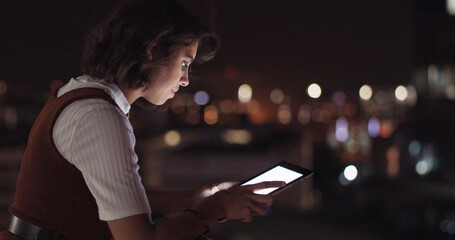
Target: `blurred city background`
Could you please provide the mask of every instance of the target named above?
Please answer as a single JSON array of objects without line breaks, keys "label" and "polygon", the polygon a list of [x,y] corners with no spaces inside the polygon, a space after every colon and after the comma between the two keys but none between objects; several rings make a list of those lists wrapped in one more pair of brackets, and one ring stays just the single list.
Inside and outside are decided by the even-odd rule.
[{"label": "blurred city background", "polygon": [[[283,1],[269,0],[215,0],[217,31],[223,39],[222,47],[214,61],[202,66],[195,66],[190,84],[164,106],[152,111],[134,107],[130,117],[137,137],[137,147],[144,184],[151,189],[182,190],[227,180],[242,180],[280,161],[284,160],[315,170],[314,177],[277,196],[267,216],[257,217],[253,223],[231,222],[216,225],[208,235],[215,239],[238,240],[267,239],[455,239],[455,0],[358,0],[348,1],[326,0]],[[17,173],[30,129],[34,120],[52,91],[80,74],[79,63],[84,34],[111,11],[119,1],[21,1],[5,0],[0,9],[0,211],[0,228],[4,230],[9,220],[7,209],[13,198]],[[207,1],[184,1],[193,12],[212,18],[214,14],[207,14]]]}]

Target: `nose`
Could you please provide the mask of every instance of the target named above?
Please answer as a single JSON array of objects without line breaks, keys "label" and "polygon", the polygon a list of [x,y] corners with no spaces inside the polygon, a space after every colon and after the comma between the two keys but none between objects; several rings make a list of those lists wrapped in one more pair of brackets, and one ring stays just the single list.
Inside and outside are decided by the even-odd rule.
[{"label": "nose", "polygon": [[184,76],[181,77],[179,85],[183,87],[185,87],[189,85],[189,81],[188,72],[186,72]]}]

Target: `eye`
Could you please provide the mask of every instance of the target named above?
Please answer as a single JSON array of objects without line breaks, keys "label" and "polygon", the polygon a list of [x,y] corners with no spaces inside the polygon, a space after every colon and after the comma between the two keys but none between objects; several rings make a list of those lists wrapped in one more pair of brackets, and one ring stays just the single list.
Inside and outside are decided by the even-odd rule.
[{"label": "eye", "polygon": [[182,71],[185,71],[187,68],[188,72],[191,72],[191,67],[190,63],[184,62],[182,62],[181,67],[182,67]]},{"label": "eye", "polygon": [[184,62],[182,62],[181,66],[183,67],[181,68],[185,68],[189,69],[190,67],[190,65],[188,63]]}]

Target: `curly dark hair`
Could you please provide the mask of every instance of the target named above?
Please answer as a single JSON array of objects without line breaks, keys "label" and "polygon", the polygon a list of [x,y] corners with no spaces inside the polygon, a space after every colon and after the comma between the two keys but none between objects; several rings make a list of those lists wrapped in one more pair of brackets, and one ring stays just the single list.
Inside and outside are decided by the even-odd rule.
[{"label": "curly dark hair", "polygon": [[[188,46],[195,42],[199,41],[195,62],[200,63],[206,62],[212,59],[218,50],[220,42],[218,35],[214,33],[210,23],[204,23],[199,19],[173,0],[135,0],[123,5],[109,17],[89,32],[85,40],[81,66],[83,73],[106,81],[110,83],[120,84],[131,89],[136,89],[149,84],[149,78],[159,66],[165,64],[177,49],[184,46]],[[146,69],[141,69],[144,63],[148,63]]]}]

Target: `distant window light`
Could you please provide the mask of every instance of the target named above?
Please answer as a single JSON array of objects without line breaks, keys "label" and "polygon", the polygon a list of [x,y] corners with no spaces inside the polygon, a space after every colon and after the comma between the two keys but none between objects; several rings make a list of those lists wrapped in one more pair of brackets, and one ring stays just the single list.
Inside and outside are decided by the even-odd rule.
[{"label": "distant window light", "polygon": [[455,0],[447,0],[446,3],[447,12],[451,15],[454,16],[455,14]]}]

